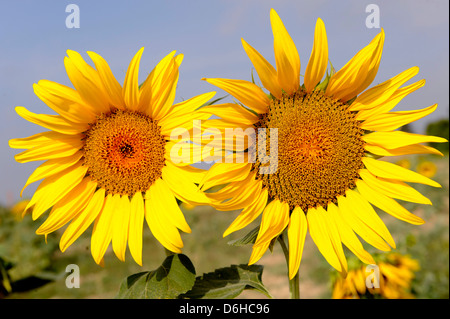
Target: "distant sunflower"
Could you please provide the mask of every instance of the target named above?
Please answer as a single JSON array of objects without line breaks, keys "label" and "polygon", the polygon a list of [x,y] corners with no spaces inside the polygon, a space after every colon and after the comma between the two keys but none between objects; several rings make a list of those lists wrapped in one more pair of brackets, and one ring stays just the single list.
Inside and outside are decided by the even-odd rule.
[{"label": "distant sunflower", "polygon": [[422,183],[436,187],[440,185],[426,177],[386,161],[379,161],[377,157],[424,153],[442,154],[436,149],[420,144],[426,142],[446,142],[443,138],[396,131],[399,127],[428,115],[436,109],[436,104],[422,110],[389,112],[402,98],[424,85],[424,80],[400,87],[418,73],[418,67],[413,67],[386,81],[364,91],[374,79],[378,69],[385,37],[383,30],[364,48],[360,51],[338,72],[329,74],[323,80],[328,64],[328,45],[324,23],[319,18],[316,25],[313,49],[304,74],[304,83],[300,86],[300,59],[296,48],[277,13],[272,8],[270,15],[274,39],[276,70],[265,58],[242,39],[243,46],[269,95],[255,84],[244,80],[209,78],[204,80],[228,92],[242,104],[228,104],[215,113],[222,120],[211,120],[211,126],[219,121],[225,127],[239,127],[243,129],[278,128],[278,159],[276,173],[263,175],[259,170],[266,165],[257,159],[252,163],[217,163],[206,174],[201,184],[204,190],[214,186],[225,185],[220,191],[208,194],[217,210],[243,210],[225,232],[225,236],[248,225],[262,213],[262,219],[249,263],[253,264],[260,259],[272,241],[287,228],[289,248],[289,275],[292,279],[298,271],[307,230],[325,259],[337,270],[345,273],[347,269],[342,243],[366,263],[373,263],[373,258],[363,247],[356,234],[380,250],[387,251],[396,246],[393,238],[371,204],[402,220],[415,224],[423,224],[423,220],[408,211],[392,198],[431,205],[429,200],[404,182]]},{"label": "distant sunflower", "polygon": [[417,172],[429,178],[431,178],[435,176],[437,172],[437,165],[430,161],[421,161],[417,166]]},{"label": "distant sunflower", "polygon": [[[381,256],[377,262],[377,269],[373,268],[367,269],[365,265],[361,265],[349,271],[346,278],[339,276],[334,279],[333,284],[332,299],[349,299],[372,298],[397,299],[410,299],[414,298],[412,291],[412,283],[416,273],[420,268],[419,262],[407,255],[403,255],[396,253],[390,253],[386,256]],[[367,286],[368,275],[374,277],[369,279],[373,286],[369,289]]]},{"label": "distant sunflower", "polygon": [[95,262],[102,263],[105,252],[111,242],[113,250],[120,260],[124,260],[128,241],[130,253],[138,264],[142,265],[142,236],[144,219],[157,240],[168,250],[179,253],[183,245],[178,229],[188,233],[191,231],[177,203],[177,199],[192,205],[210,202],[196,187],[204,171],[186,165],[178,166],[171,161],[170,150],[174,142],[170,140],[171,131],[176,128],[192,129],[192,117],[204,119],[209,115],[196,114],[195,110],[212,98],[215,92],[203,94],[173,105],[183,54],[175,56],[175,50],[162,59],[148,76],[141,86],[138,81],[139,64],[143,51],[142,47],[133,58],[128,68],[123,87],[118,83],[105,60],[95,52],[87,52],[96,68],[86,63],[80,54],[69,50],[64,60],[67,73],[75,89],[43,79],[33,86],[35,94],[59,115],[34,114],[23,107],[16,107],[16,112],[25,119],[51,130],[28,137],[9,140],[10,147],[28,149],[14,157],[20,163],[45,160],[30,176],[24,188],[34,182],[43,179],[24,211],[32,207],[32,218],[35,220],[51,207],[48,217],[35,233],[46,235],[70,223],[60,239],[60,247],[63,252],[94,222],[90,248]]}]

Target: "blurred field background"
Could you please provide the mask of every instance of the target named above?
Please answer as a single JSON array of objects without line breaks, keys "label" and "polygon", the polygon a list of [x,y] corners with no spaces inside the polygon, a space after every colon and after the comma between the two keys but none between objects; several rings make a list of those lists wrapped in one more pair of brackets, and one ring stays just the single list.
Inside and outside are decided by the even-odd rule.
[{"label": "blurred field background", "polygon": [[[164,249],[153,237],[148,227],[144,224],[143,267],[138,266],[127,251],[126,262],[118,261],[110,247],[105,256],[105,264],[103,268],[94,263],[90,251],[90,238],[92,226],[63,254],[59,249],[59,240],[64,229],[49,235],[46,243],[43,236],[36,235],[35,231],[45,219],[41,217],[38,221],[33,222],[29,213],[21,220],[11,207],[0,207],[0,263],[3,282],[7,273],[11,282],[20,282],[25,278],[38,285],[49,279],[49,283],[29,291],[12,293],[6,298],[114,298],[123,279],[134,273],[156,269],[161,264],[165,257]],[[406,208],[426,221],[425,225],[415,226],[398,220],[383,212],[378,213],[386,223],[397,244],[397,251],[406,254],[419,261],[421,269],[416,273],[412,288],[416,298],[449,298],[449,162],[447,145],[446,156],[422,155],[405,156],[391,159],[416,171],[419,163],[430,162],[435,163],[437,171],[433,179],[441,184],[443,188],[434,188],[423,185],[413,184],[416,188],[433,202],[432,206],[402,202]],[[185,245],[183,251],[192,261],[196,269],[197,276],[233,264],[247,263],[251,253],[251,246],[234,247],[226,244],[231,240],[241,237],[256,226],[259,220],[245,229],[222,239],[223,233],[239,212],[219,212],[207,206],[190,208],[181,206],[192,230],[192,234],[181,234]],[[300,288],[301,298],[331,298],[330,275],[334,272],[321,255],[308,234],[300,270]],[[272,253],[267,252],[258,263],[264,266],[262,280],[274,298],[289,298],[289,293],[284,255],[277,242]],[[80,288],[68,289],[65,284],[67,274],[65,270],[68,264],[77,264],[80,269]],[[252,291],[244,291],[239,298],[266,298],[262,294]],[[369,253],[376,251],[368,245],[364,244]],[[5,297],[5,291],[3,286],[3,294],[0,288],[0,297]],[[353,255],[346,251],[347,258]]]}]

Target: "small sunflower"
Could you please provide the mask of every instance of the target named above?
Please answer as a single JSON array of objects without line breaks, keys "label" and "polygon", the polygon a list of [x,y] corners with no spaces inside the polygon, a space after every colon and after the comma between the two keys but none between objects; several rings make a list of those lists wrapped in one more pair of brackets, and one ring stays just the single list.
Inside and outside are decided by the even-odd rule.
[{"label": "small sunflower", "polygon": [[34,114],[23,107],[16,107],[16,112],[26,120],[44,127],[50,130],[29,137],[12,139],[8,142],[11,148],[28,149],[14,156],[19,163],[45,160],[31,175],[25,185],[24,190],[29,184],[43,179],[24,211],[31,208],[34,221],[51,208],[48,218],[35,232],[46,236],[69,223],[60,240],[60,247],[63,252],[94,222],[91,241],[91,252],[96,263],[103,263],[103,256],[110,243],[116,255],[122,262],[125,258],[127,242],[132,256],[138,265],[142,265],[142,235],[144,218],[157,241],[169,250],[179,254],[183,245],[179,230],[190,233],[190,229],[177,203],[177,199],[192,205],[206,204],[210,201],[196,186],[205,171],[185,165],[177,165],[171,161],[170,150],[174,142],[170,138],[172,130],[179,127],[192,130],[192,117],[207,119],[208,115],[196,114],[195,110],[212,98],[216,92],[203,94],[173,105],[183,55],[173,51],[159,62],[141,86],[138,81],[139,64],[144,48],[140,48],[128,67],[123,87],[117,81],[106,61],[99,54],[88,52],[96,68],[85,62],[79,53],[68,49],[64,62],[68,76],[75,89],[44,79],[33,85],[35,94],[59,115]]},{"label": "small sunflower", "polygon": [[[317,20],[312,53],[304,74],[304,84],[300,85],[300,60],[296,47],[277,13],[272,8],[270,16],[273,33],[276,68],[243,39],[243,46],[268,94],[254,83],[242,80],[211,78],[205,80],[229,93],[242,104],[227,104],[215,113],[221,120],[211,120],[211,128],[220,121],[223,127],[229,127],[278,129],[277,169],[271,174],[260,173],[268,165],[258,157],[254,162],[240,163],[217,163],[208,171],[200,185],[205,190],[214,186],[225,185],[220,191],[208,194],[214,207],[220,210],[244,209],[225,232],[225,236],[248,225],[262,213],[260,226],[249,263],[253,264],[261,258],[273,239],[287,229],[289,248],[289,275],[292,279],[298,271],[307,230],[325,259],[337,270],[346,273],[347,265],[342,243],[367,264],[373,263],[373,258],[363,247],[357,235],[378,249],[388,251],[395,246],[393,238],[371,204],[402,220],[415,224],[423,224],[423,220],[407,211],[395,199],[431,205],[429,200],[404,182],[423,183],[437,188],[439,184],[419,174],[386,161],[378,160],[380,156],[392,156],[422,153],[442,154],[434,148],[420,144],[426,142],[446,142],[443,138],[403,132],[395,129],[432,113],[438,105],[433,105],[422,110],[389,112],[401,99],[424,85],[425,81],[421,80],[404,87],[400,87],[418,73],[418,67],[413,67],[365,91],[375,78],[381,57],[385,35],[383,30],[365,47],[337,72],[325,75],[328,63],[328,48],[325,27],[321,19]],[[269,150],[270,134],[266,141]]]},{"label": "small sunflower", "polygon": [[435,176],[437,172],[437,168],[436,164],[430,161],[421,161],[417,166],[417,172],[422,175],[427,176],[425,177],[431,178]]},{"label": "small sunflower", "polygon": [[[386,256],[379,256],[376,266],[379,268],[372,268],[368,269],[364,264],[349,271],[346,279],[341,276],[336,277],[333,283],[332,299],[338,299],[383,298],[386,299],[411,299],[415,296],[411,293],[412,287],[412,282],[416,273],[420,268],[419,262],[407,255],[403,255],[396,253],[390,253]],[[367,284],[368,279],[370,279],[372,286],[368,289]],[[369,275],[374,279],[368,278]]]}]

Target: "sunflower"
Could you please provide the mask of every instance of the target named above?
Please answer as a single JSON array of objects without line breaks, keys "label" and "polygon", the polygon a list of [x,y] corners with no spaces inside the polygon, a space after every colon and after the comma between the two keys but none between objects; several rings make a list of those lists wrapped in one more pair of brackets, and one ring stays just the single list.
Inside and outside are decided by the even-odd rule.
[{"label": "sunflower", "polygon": [[437,165],[430,161],[421,161],[417,166],[417,172],[427,177],[431,178],[435,176],[437,172]]},{"label": "sunflower", "polygon": [[[347,277],[337,276],[333,281],[332,299],[338,299],[382,298],[387,299],[411,299],[415,296],[411,293],[412,287],[412,283],[416,272],[420,269],[419,262],[407,255],[403,255],[396,253],[390,253],[385,256],[380,256],[375,267],[367,268],[364,264],[349,270]],[[368,279],[373,286],[367,287]]]},{"label": "sunflower", "polygon": [[[332,267],[344,273],[348,270],[342,243],[364,262],[373,264],[373,258],[364,248],[357,235],[381,251],[388,251],[396,245],[387,228],[375,211],[373,205],[400,219],[413,224],[423,224],[423,220],[407,211],[395,199],[425,204],[432,203],[405,182],[421,183],[436,187],[440,185],[426,177],[379,158],[383,156],[392,156],[422,153],[442,154],[434,148],[420,144],[426,142],[446,142],[443,138],[403,132],[395,129],[432,113],[437,105],[414,111],[389,112],[405,96],[423,86],[426,81],[422,80],[406,86],[400,87],[418,73],[418,67],[413,67],[367,90],[378,70],[385,36],[383,30],[364,48],[337,72],[326,73],[328,62],[328,48],[325,27],[321,19],[317,19],[312,52],[304,74],[304,83],[300,86],[300,60],[296,47],[277,13],[272,8],[270,16],[273,33],[276,68],[271,65],[260,53],[242,39],[243,46],[268,93],[254,83],[243,80],[212,78],[203,79],[232,95],[239,103],[226,104],[212,112],[222,119],[206,121],[212,128],[219,120],[223,126],[245,129],[277,129],[277,167],[271,175],[263,173],[268,161],[257,158],[253,161],[216,163],[207,173],[200,184],[204,191],[211,187],[222,185],[222,190],[208,194],[217,210],[243,210],[225,231],[224,236],[243,228],[262,215],[258,233],[249,262],[253,264],[260,259],[273,240],[287,229],[289,252],[289,278],[293,278],[298,272],[306,234],[308,230],[319,250]],[[228,147],[232,157],[240,153]],[[271,134],[265,140],[268,151]]]},{"label": "sunflower", "polygon": [[192,129],[192,117],[203,118],[207,115],[196,114],[195,110],[214,96],[215,92],[203,94],[173,105],[183,55],[173,51],[161,60],[140,86],[138,80],[139,64],[144,48],[141,48],[133,58],[126,73],[123,88],[117,81],[106,61],[99,54],[88,52],[96,68],[88,64],[78,52],[68,50],[64,63],[69,78],[75,89],[44,79],[33,85],[35,94],[59,115],[34,114],[23,107],[16,107],[16,112],[26,120],[44,127],[50,130],[28,137],[9,140],[9,147],[27,149],[14,157],[19,163],[45,160],[31,175],[26,182],[24,189],[31,183],[42,180],[24,211],[32,208],[32,217],[34,221],[51,208],[47,218],[35,233],[45,236],[69,223],[60,240],[60,249],[64,251],[93,223],[91,242],[91,252],[96,263],[103,264],[103,257],[110,243],[116,256],[121,260],[125,260],[127,241],[132,258],[142,266],[142,240],[144,219],[157,240],[168,250],[179,254],[183,245],[179,230],[188,233],[192,232],[178,205],[177,200],[193,205],[205,204],[210,201],[196,186],[205,171],[184,164],[178,165],[171,160],[170,151],[175,141],[170,138],[172,130],[182,127],[186,130]]}]

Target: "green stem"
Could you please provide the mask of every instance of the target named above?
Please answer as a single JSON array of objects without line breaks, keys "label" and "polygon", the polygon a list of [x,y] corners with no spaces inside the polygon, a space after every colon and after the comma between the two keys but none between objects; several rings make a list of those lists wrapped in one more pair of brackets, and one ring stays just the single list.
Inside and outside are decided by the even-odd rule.
[{"label": "green stem", "polygon": [[[292,299],[300,299],[299,278],[299,272],[297,272],[295,276],[291,279],[289,279],[289,283],[290,297]],[[288,277],[289,275],[289,250],[284,240],[284,237],[282,233],[279,237],[278,235],[278,240],[283,251],[285,257],[288,270]]]}]

